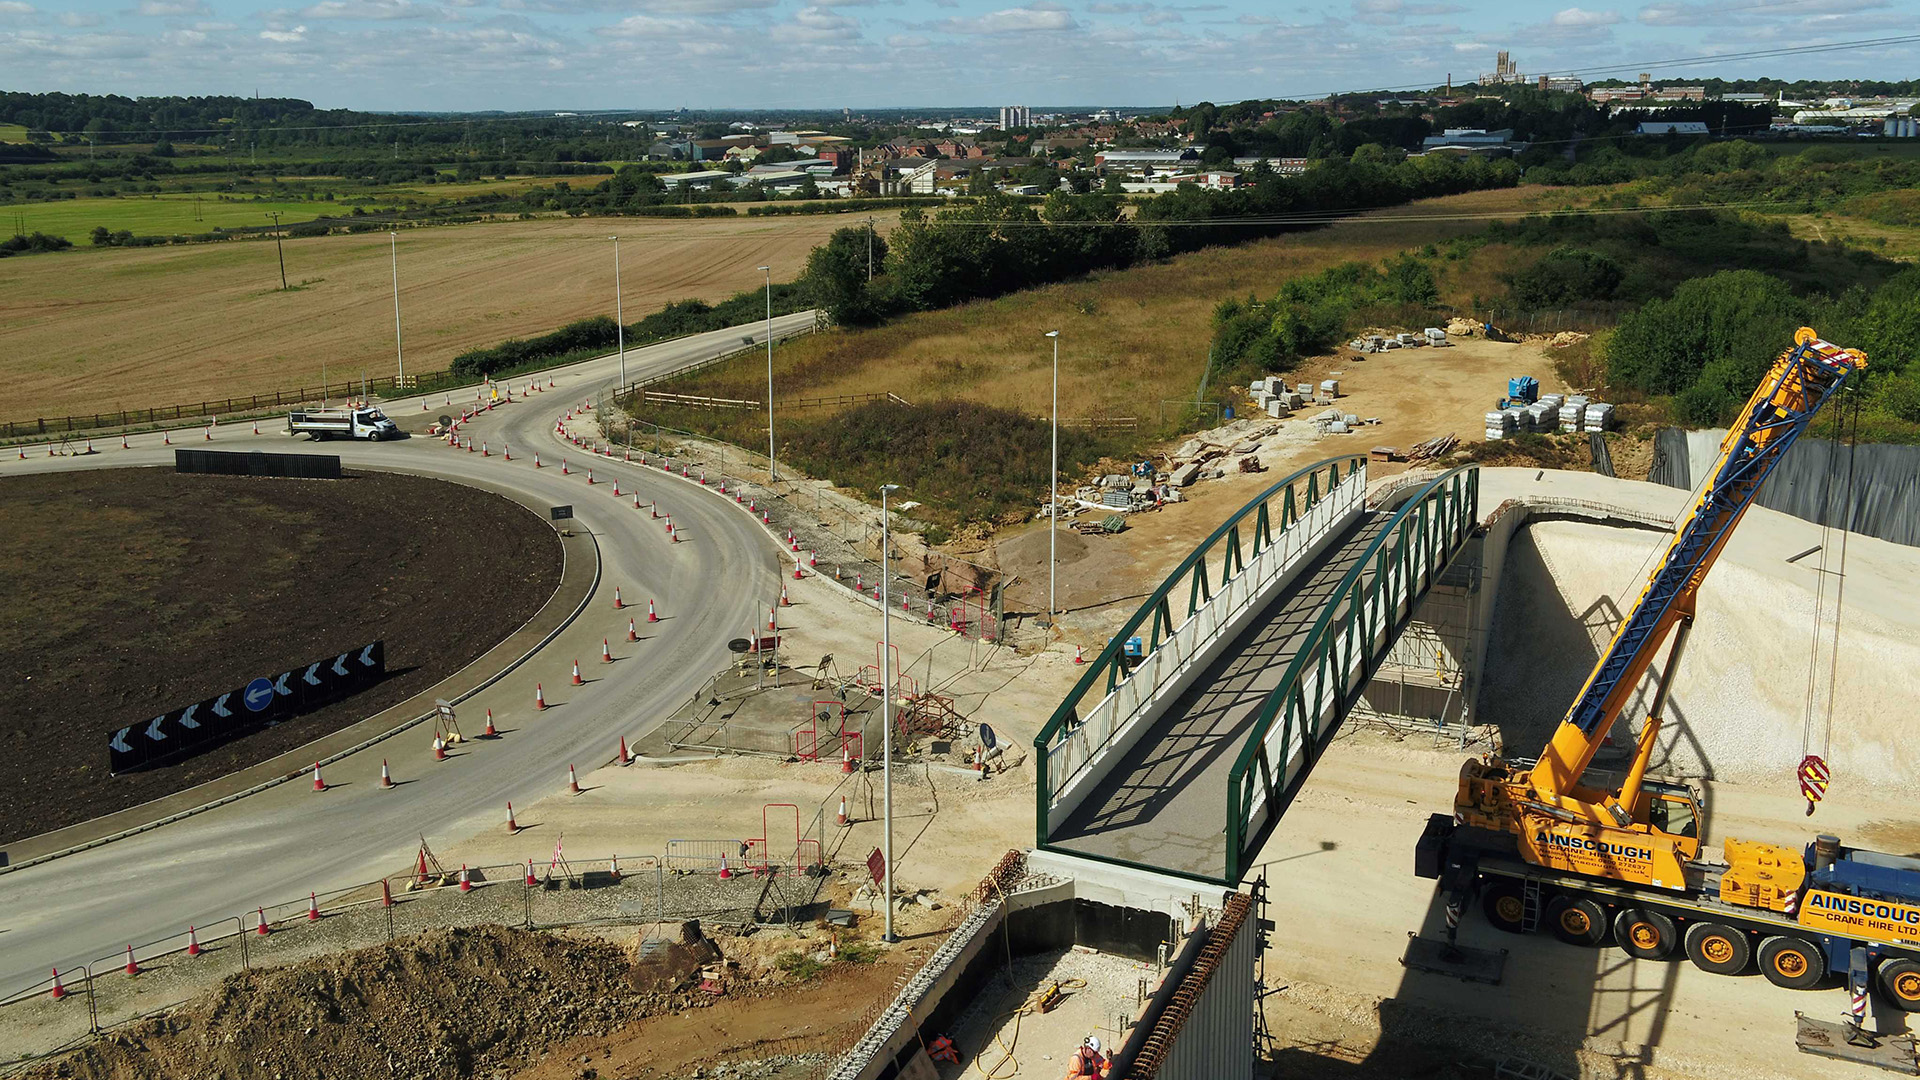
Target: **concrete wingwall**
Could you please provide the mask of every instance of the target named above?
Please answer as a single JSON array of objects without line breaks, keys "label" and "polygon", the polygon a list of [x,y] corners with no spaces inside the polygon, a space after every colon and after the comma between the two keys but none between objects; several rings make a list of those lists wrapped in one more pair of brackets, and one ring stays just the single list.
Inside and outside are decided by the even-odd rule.
[{"label": "concrete wingwall", "polygon": [[[1886,790],[1920,791],[1920,741],[1909,737],[1920,686],[1920,549],[1822,527],[1757,506],[1750,510],[1701,588],[1693,633],[1674,683],[1656,766],[1673,775],[1790,783],[1797,761],[1808,751],[1826,756],[1837,778]],[[1518,524],[1495,522],[1487,541],[1487,641],[1477,700],[1478,720],[1500,726],[1506,753],[1530,757],[1539,750],[1563,716],[1669,540],[1658,531],[1597,523],[1550,509],[1555,502],[1617,507],[1636,518],[1672,520],[1686,507],[1686,491],[1586,474],[1500,469],[1483,472],[1484,505],[1542,503]],[[1614,733],[1624,744],[1638,729],[1666,655],[1662,650],[1626,719],[1631,729]],[[1846,540],[1845,577],[1839,575],[1842,537]]]}]

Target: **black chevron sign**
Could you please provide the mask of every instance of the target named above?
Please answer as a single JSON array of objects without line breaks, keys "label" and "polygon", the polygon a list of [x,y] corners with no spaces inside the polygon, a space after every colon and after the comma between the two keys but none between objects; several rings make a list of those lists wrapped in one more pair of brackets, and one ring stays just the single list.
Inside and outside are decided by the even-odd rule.
[{"label": "black chevron sign", "polygon": [[107,734],[110,770],[118,774],[158,765],[200,752],[265,725],[300,715],[377,684],[385,675],[384,641],[377,641],[261,676],[242,686],[195,703],[139,719]]}]

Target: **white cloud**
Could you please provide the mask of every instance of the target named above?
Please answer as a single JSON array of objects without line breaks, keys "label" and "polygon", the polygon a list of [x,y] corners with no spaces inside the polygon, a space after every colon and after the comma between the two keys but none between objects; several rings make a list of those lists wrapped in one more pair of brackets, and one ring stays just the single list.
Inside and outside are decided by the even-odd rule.
[{"label": "white cloud", "polygon": [[318,19],[349,19],[384,20],[422,18],[441,14],[432,6],[407,0],[322,0],[298,12],[302,17]]},{"label": "white cloud", "polygon": [[36,9],[30,4],[16,0],[0,0],[0,15],[30,15],[35,13]]},{"label": "white cloud", "polygon": [[1576,7],[1572,7],[1557,12],[1551,20],[1553,25],[1564,27],[1594,27],[1612,25],[1621,22],[1622,18],[1618,13],[1609,11],[1590,11]]},{"label": "white cloud", "polygon": [[138,15],[149,17],[166,17],[213,14],[207,5],[197,0],[143,0],[133,12]]},{"label": "white cloud", "polygon": [[1150,12],[1142,16],[1141,21],[1144,25],[1153,26],[1165,23],[1180,22],[1184,21],[1183,15],[1176,11],[1161,10]]},{"label": "white cloud", "polygon": [[265,30],[260,33],[260,38],[267,41],[279,43],[290,43],[304,41],[307,29],[303,24],[286,31],[278,30]]},{"label": "white cloud", "polygon": [[1109,2],[1098,2],[1088,5],[1087,9],[1090,13],[1099,14],[1136,14],[1152,11],[1153,5],[1148,3],[1128,2],[1119,3]]},{"label": "white cloud", "polygon": [[650,14],[687,14],[710,15],[769,8],[776,6],[777,0],[502,0],[500,7],[511,10],[522,10],[556,14],[635,12]]},{"label": "white cloud", "polygon": [[928,47],[932,44],[931,39],[920,35],[910,35],[896,34],[888,37],[884,43],[889,47],[895,49],[916,49]]},{"label": "white cloud", "polygon": [[811,5],[796,12],[791,22],[776,25],[771,32],[776,40],[801,43],[817,44],[841,41],[852,41],[860,38],[860,23],[851,17],[838,14],[826,8]]},{"label": "white cloud", "polygon": [[58,17],[61,25],[73,28],[82,28],[100,25],[103,21],[103,17],[94,13],[64,12]]},{"label": "white cloud", "polygon": [[942,21],[937,27],[949,33],[973,35],[996,35],[1021,33],[1062,31],[1076,28],[1077,24],[1068,12],[1054,8],[1042,8],[1036,7],[1005,9],[974,18],[955,18]]}]

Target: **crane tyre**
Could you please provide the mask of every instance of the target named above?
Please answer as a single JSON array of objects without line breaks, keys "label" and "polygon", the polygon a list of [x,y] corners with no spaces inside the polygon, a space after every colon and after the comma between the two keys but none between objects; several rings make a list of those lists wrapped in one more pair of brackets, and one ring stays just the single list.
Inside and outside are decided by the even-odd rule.
[{"label": "crane tyre", "polygon": [[1887,999],[1899,1009],[1909,1012],[1920,1011],[1920,964],[1911,959],[1895,958],[1883,962],[1879,967],[1878,979]]},{"label": "crane tyre", "polygon": [[1490,924],[1496,929],[1509,933],[1520,934],[1525,932],[1525,900],[1521,887],[1516,884],[1501,882],[1487,886],[1483,892],[1482,903],[1483,911]]},{"label": "crane tyre", "polygon": [[1645,908],[1625,908],[1617,914],[1613,922],[1614,938],[1617,945],[1634,958],[1654,961],[1665,960],[1672,954],[1679,941],[1679,933],[1673,920],[1660,912]]},{"label": "crane tyre", "polygon": [[1602,944],[1608,935],[1608,922],[1604,910],[1594,901],[1581,897],[1563,895],[1554,899],[1547,907],[1547,921],[1556,937],[1569,944],[1592,947]]},{"label": "crane tyre", "polygon": [[1771,936],[1762,941],[1756,955],[1760,971],[1767,980],[1777,986],[1790,989],[1810,989],[1818,985],[1826,975],[1825,959],[1820,948],[1804,940],[1785,936]]},{"label": "crane tyre", "polygon": [[1714,974],[1737,975],[1746,970],[1752,957],[1751,945],[1743,932],[1723,924],[1712,922],[1697,922],[1687,929],[1684,940],[1688,957],[1700,969]]}]

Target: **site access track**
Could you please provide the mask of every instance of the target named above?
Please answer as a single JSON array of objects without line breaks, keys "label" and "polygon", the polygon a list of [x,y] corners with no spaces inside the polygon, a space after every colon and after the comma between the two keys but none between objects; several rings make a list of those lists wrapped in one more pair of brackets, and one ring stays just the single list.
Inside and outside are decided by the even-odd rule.
[{"label": "site access track", "polygon": [[1274,484],[1231,517],[1172,573],[1114,638],[1036,738],[1038,842],[1043,849],[1233,887],[1238,881],[1423,597],[1467,541],[1477,524],[1478,470],[1471,465],[1434,477],[1412,477],[1368,498],[1365,459],[1343,457],[1320,462]]},{"label": "site access track", "polygon": [[[501,492],[532,507],[574,504],[576,531],[591,532],[602,570],[599,587],[577,619],[520,668],[459,706],[462,727],[473,735],[490,708],[504,738],[463,744],[448,761],[433,761],[430,726],[417,727],[327,766],[324,795],[302,782],[285,783],[204,813],[91,849],[0,875],[0,996],[43,982],[54,965],[66,970],[135,943],[152,941],[299,894],[361,883],[409,863],[423,833],[433,843],[499,827],[508,800],[523,805],[563,787],[569,763],[589,770],[614,756],[618,735],[633,739],[686,700],[727,659],[726,640],[755,619],[780,586],[776,540],[748,514],[685,480],[604,457],[592,462],[601,482],[589,488],[579,467],[564,475],[557,465],[571,450],[552,433],[561,414],[618,378],[618,360],[608,357],[552,372],[554,388],[484,414],[462,431],[494,445],[492,456],[454,450],[439,439],[418,438],[372,444],[336,441],[311,447],[311,452],[341,455],[345,465],[419,473]],[[175,450],[151,432],[91,455],[0,460],[0,475],[141,466],[172,468]],[[736,348],[761,323],[626,352],[629,379],[672,370]],[[308,445],[239,425],[179,444],[218,450],[304,450]],[[611,609],[616,584],[645,625],[645,601],[657,600],[662,621],[615,650],[618,663],[598,663],[603,638],[623,639],[631,611]],[[675,545],[631,498],[612,498],[610,479],[627,491],[670,507],[689,538]],[[485,597],[471,582],[446,582],[449,618]],[[811,327],[811,313],[774,320],[780,337]],[[395,416],[422,415],[421,397],[386,404]],[[550,853],[555,837],[535,833],[526,854]],[[569,685],[570,664],[577,658],[588,671],[584,686]],[[391,759],[395,788],[379,789],[381,760]],[[554,707],[542,714],[532,709],[537,681]],[[446,399],[434,394],[425,411],[437,416]],[[498,453],[503,441],[514,448],[511,462]]]}]

